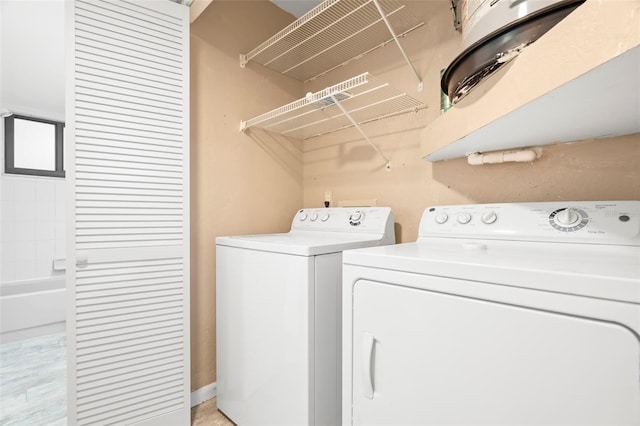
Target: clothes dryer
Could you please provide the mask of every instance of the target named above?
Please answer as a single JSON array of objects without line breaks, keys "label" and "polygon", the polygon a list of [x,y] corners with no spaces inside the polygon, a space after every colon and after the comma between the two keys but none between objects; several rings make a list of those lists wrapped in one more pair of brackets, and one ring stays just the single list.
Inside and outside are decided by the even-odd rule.
[{"label": "clothes dryer", "polygon": [[387,207],[357,208],[302,209],[295,214],[290,232],[281,234],[223,237],[216,238],[217,380],[217,404],[219,409],[238,425],[336,425],[340,423],[341,302],[342,250],[391,244],[395,243],[393,214]]},{"label": "clothes dryer", "polygon": [[344,254],[343,322],[343,425],[515,425],[532,424],[539,425],[640,424],[640,201],[590,202],[471,205],[432,207],[423,212],[417,243],[349,251]]}]

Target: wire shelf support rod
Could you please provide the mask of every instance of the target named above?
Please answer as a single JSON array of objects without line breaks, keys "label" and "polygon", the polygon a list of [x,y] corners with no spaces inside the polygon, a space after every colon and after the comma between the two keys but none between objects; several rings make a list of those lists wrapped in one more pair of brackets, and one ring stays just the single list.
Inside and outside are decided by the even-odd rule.
[{"label": "wire shelf support rod", "polygon": [[388,29],[405,60],[415,75],[418,81],[418,91],[423,91],[423,82],[421,77],[406,53],[399,40],[388,19],[385,13],[380,5],[378,0],[372,0],[378,11],[381,17]]},{"label": "wire shelf support rod", "polygon": [[330,97],[335,104],[349,120],[367,142],[385,162],[385,169],[389,172],[391,168],[391,164],[389,160],[370,139],[362,129],[358,123],[354,120],[350,114],[339,101],[334,94],[331,94]]}]

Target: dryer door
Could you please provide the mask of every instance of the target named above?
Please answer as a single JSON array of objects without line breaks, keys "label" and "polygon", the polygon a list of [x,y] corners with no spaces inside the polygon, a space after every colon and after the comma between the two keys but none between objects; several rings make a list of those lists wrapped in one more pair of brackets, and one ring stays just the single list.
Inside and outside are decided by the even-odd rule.
[{"label": "dryer door", "polygon": [[[521,307],[364,280],[355,283],[353,297],[352,379],[353,425],[498,424],[637,424],[640,420],[639,362],[640,356],[638,336],[621,325]],[[457,280],[424,276],[426,288],[431,281],[455,286]]]}]

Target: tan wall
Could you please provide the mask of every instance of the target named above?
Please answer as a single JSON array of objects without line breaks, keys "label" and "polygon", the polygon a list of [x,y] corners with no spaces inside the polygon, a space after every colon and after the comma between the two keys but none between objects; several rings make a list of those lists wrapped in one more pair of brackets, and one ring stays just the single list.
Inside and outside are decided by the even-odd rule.
[{"label": "tan wall", "polygon": [[[394,45],[388,45],[305,86],[305,91],[315,91],[357,74],[367,71],[428,105],[428,110],[363,126],[370,138],[391,161],[392,171],[384,171],[384,162],[352,129],[304,141],[304,207],[321,207],[325,191],[332,191],[334,201],[377,199],[377,205],[390,205],[395,213],[397,238],[401,242],[415,241],[422,212],[427,206],[445,204],[532,201],[640,199],[640,135],[544,147],[542,159],[533,163],[478,166],[468,166],[465,158],[432,164],[423,160],[428,147],[438,146],[438,141],[424,141],[424,126],[439,117],[439,70],[450,63],[461,49],[461,36],[453,29],[448,1],[408,1],[407,7],[425,20],[426,25],[401,41],[424,80],[425,90],[418,93],[415,79]],[[554,73],[553,63],[539,63],[540,73]],[[601,28],[604,37],[609,26],[616,26],[618,22],[604,22],[593,27]],[[477,115],[492,116],[496,111],[474,111],[474,121],[483,122]],[[639,3],[635,0],[626,0],[630,16]],[[589,0],[588,7],[600,7],[609,3]],[[628,33],[636,39],[638,34]]]},{"label": "tan wall", "polygon": [[244,134],[239,131],[240,119],[247,119],[300,97],[303,84],[255,65],[240,69],[239,54],[245,53],[292,21],[292,17],[266,1],[214,1],[191,26],[191,346],[192,390],[216,381],[215,320],[215,236],[288,231],[294,212],[302,206],[302,152],[299,144],[262,134]]}]

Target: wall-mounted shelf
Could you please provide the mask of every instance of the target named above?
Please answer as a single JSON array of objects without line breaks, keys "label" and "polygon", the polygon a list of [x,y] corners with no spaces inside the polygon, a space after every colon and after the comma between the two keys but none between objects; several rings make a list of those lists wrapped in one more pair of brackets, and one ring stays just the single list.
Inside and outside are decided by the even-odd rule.
[{"label": "wall-mounted shelf", "polygon": [[395,41],[405,59],[421,84],[421,79],[397,39],[424,25],[416,17],[406,12],[405,7],[394,0],[327,0],[248,53],[241,55],[241,67],[249,61],[254,61],[282,73],[303,81],[311,80],[377,48]]},{"label": "wall-mounted shelf", "polygon": [[301,139],[307,139],[355,126],[367,141],[386,162],[388,167],[388,160],[369,139],[359,126],[363,124],[409,112],[414,112],[426,108],[425,104],[376,79],[370,73],[364,73],[314,93],[310,93],[305,97],[253,118],[246,121],[241,121],[240,130],[244,131],[252,127],[260,128],[273,132]]},{"label": "wall-mounted shelf", "polygon": [[426,159],[430,161],[437,161],[466,156],[476,152],[483,152],[607,137],[621,136],[640,132],[640,46],[628,51],[563,85],[553,90],[454,142],[428,155]]},{"label": "wall-mounted shelf", "polygon": [[[466,98],[427,125],[421,134],[421,143],[428,161],[438,161],[462,157],[472,153],[515,149],[584,140],[621,136],[640,132],[640,32],[629,30],[640,28],[640,17],[626,2],[608,2],[586,1],[503,68],[477,86]],[[613,21],[617,25],[604,25]]]}]

